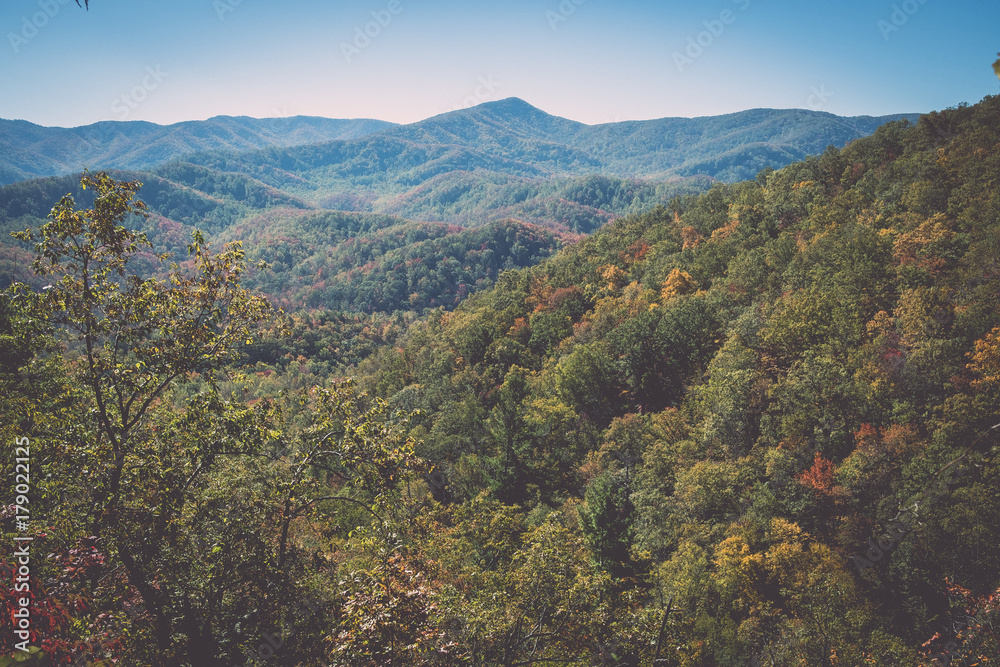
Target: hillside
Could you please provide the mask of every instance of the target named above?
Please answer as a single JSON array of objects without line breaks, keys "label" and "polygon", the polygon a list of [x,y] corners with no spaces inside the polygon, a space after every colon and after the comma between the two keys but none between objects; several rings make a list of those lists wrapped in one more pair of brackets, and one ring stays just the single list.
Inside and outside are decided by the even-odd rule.
[{"label": "hillside", "polygon": [[277,209],[234,226],[218,237],[220,243],[238,239],[248,248],[247,257],[254,263],[265,260],[271,267],[265,271],[249,271],[247,285],[263,293],[288,310],[319,309],[363,313],[406,311],[418,312],[442,306],[451,309],[469,295],[492,285],[503,270],[532,266],[552,255],[563,243],[551,230],[516,221],[498,221],[467,229],[441,223],[418,223],[376,214],[329,212],[303,214],[298,211]]},{"label": "hillside", "polygon": [[[1000,654],[1000,637],[984,625],[1000,594],[1000,564],[993,518],[1000,510],[999,415],[1000,331],[1000,96],[922,118],[913,126],[890,122],[870,137],[742,183],[721,186],[644,214],[622,218],[535,268],[502,274],[497,287],[415,325],[361,366],[362,384],[402,410],[421,410],[410,431],[438,472],[427,483],[440,508],[414,550],[438,566],[424,570],[455,620],[491,604],[498,614],[531,613],[528,600],[488,598],[485,580],[510,594],[519,589],[488,573],[520,575],[541,531],[564,531],[561,543],[545,543],[569,562],[578,538],[607,582],[603,600],[573,597],[579,587],[600,586],[583,564],[547,593],[567,605],[563,621],[529,615],[551,634],[534,649],[553,660],[588,659],[610,651],[646,665],[655,644],[674,665],[811,664],[910,665],[935,652],[984,660]],[[478,542],[467,532],[487,502],[493,515],[527,530],[521,552],[489,561],[458,545],[470,540],[487,550],[492,532]],[[502,647],[505,635],[529,631],[499,622],[497,626],[462,625],[444,634],[461,646]]]}]

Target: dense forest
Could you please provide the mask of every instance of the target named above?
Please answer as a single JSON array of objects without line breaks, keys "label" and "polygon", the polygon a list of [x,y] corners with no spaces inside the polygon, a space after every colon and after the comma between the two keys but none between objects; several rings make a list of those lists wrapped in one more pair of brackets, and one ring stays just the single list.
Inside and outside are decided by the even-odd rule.
[{"label": "dense forest", "polygon": [[[38,290],[16,282],[0,298],[0,431],[24,450],[2,462],[7,479],[31,464],[24,498],[3,508],[4,539],[30,536],[30,661],[69,665],[654,665],[696,667],[990,664],[999,656],[1000,551],[994,520],[1000,511],[1000,96],[883,126],[874,135],[745,181],[673,197],[663,206],[620,217],[579,242],[512,220],[459,233],[378,215],[273,209],[258,242],[221,246],[195,231],[172,258],[149,242],[145,187],[102,174],[84,174],[84,191],[57,201],[46,224],[19,234],[19,253],[33,253]],[[13,650],[19,619],[11,613],[1,620],[5,652]],[[481,281],[479,291],[456,303],[460,288]],[[343,234],[334,253],[323,246],[330,234]],[[5,589],[9,609],[18,609],[18,594]],[[305,297],[311,309],[284,312]],[[17,581],[19,563],[0,563]]]}]

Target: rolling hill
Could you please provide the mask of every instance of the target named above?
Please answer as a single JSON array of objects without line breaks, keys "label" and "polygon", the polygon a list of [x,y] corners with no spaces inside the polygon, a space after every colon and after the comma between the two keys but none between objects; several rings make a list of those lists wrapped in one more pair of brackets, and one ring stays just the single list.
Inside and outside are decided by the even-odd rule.
[{"label": "rolling hill", "polygon": [[242,151],[270,146],[290,146],[316,143],[339,139],[356,139],[392,126],[389,122],[368,119],[340,120],[302,116],[264,119],[220,116],[203,121],[190,121],[164,126],[142,121],[106,121],[74,128],[43,127],[23,120],[0,120],[0,185],[37,177],[63,175],[79,171],[87,166],[99,169],[144,169],[193,153],[209,150],[225,150]]}]

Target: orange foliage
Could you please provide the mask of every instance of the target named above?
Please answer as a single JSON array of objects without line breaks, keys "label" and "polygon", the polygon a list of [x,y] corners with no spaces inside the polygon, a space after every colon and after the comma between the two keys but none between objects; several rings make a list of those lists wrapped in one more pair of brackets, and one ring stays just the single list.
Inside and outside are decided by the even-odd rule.
[{"label": "orange foliage", "polygon": [[716,241],[721,241],[725,240],[735,232],[739,224],[739,220],[732,220],[730,223],[713,231],[709,240]]},{"label": "orange foliage", "polygon": [[599,476],[606,469],[601,461],[603,455],[598,452],[589,452],[586,456],[584,463],[577,469],[584,487],[588,486],[592,480]]},{"label": "orange foliage", "polygon": [[530,330],[529,325],[525,318],[521,317],[515,319],[514,323],[508,332],[508,336],[524,343],[526,343],[530,334]]},{"label": "orange foliage", "polygon": [[811,487],[818,493],[824,495],[833,495],[833,488],[834,466],[832,461],[823,458],[819,452],[816,452],[812,467],[804,471],[798,476],[798,480],[805,485]]},{"label": "orange foliage", "polygon": [[916,428],[910,425],[903,425],[893,424],[887,429],[882,431],[866,423],[861,425],[860,429],[854,434],[857,450],[874,455],[886,454],[896,457],[907,454],[916,449],[919,443],[919,435]]},{"label": "orange foliage", "polygon": [[526,298],[526,305],[533,307],[535,312],[544,311],[554,290],[554,289],[545,278],[536,277],[532,282],[531,294]]}]

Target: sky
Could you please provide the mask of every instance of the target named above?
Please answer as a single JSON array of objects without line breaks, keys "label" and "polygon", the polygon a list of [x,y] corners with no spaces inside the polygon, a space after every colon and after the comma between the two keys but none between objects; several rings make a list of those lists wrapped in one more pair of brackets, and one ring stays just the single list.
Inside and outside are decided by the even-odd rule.
[{"label": "sky", "polygon": [[991,70],[1000,48],[1000,3],[995,0],[810,0],[710,0],[706,1],[572,0],[91,0],[88,12],[70,0],[0,0],[0,118],[27,120],[41,125],[72,127],[104,120],[145,120],[163,124],[227,115],[266,117],[308,115],[335,118],[374,118],[405,124],[488,101],[516,96],[551,114],[590,124],[627,120],[714,115],[758,107],[816,109],[840,115],[880,115],[941,109],[1000,93],[1000,82]]}]

